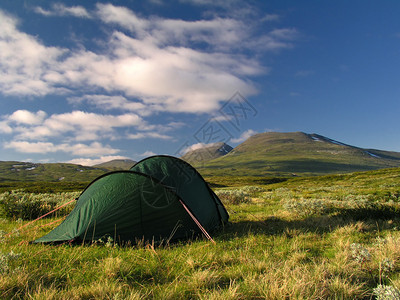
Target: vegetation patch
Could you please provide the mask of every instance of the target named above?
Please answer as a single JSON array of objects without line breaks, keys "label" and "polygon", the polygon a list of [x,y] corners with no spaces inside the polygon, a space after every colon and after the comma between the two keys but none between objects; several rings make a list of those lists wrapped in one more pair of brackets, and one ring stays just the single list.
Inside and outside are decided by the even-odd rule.
[{"label": "vegetation patch", "polygon": [[[0,194],[0,210],[6,218],[17,220],[17,219],[28,220],[32,220],[37,218],[74,199],[79,196],[79,192],[67,192],[51,194],[42,194],[26,193],[22,191],[13,191]],[[69,205],[57,210],[56,216],[63,216],[68,215],[71,211],[74,205]]]},{"label": "vegetation patch", "polygon": [[[284,182],[263,185],[253,184],[234,185],[215,189],[230,213],[230,224],[219,231],[211,233],[216,244],[202,238],[166,245],[138,244],[129,246],[119,246],[111,239],[105,239],[91,245],[61,245],[29,244],[28,242],[45,234],[55,225],[46,226],[58,218],[43,219],[26,227],[22,233],[14,230],[29,222],[17,219],[16,215],[0,218],[0,299],[178,299],[400,299],[400,221],[399,210],[400,170],[390,169],[370,172],[341,175],[290,179]],[[19,197],[31,201],[40,198],[46,203],[51,195],[62,203],[76,196],[67,192],[63,201],[60,194],[40,193],[31,194],[23,191],[9,191],[7,197]]]}]

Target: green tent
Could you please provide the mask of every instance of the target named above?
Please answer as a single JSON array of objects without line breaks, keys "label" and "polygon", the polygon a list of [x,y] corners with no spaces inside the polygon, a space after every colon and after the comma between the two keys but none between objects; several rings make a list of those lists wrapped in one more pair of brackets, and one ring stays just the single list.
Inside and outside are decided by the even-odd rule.
[{"label": "green tent", "polygon": [[127,171],[117,171],[105,174],[95,180],[81,193],[73,210],[62,223],[48,234],[34,241],[35,243],[72,241],[83,242],[91,242],[106,237],[111,237],[117,242],[135,242],[139,240],[160,242],[161,241],[188,238],[201,232],[213,231],[228,221],[229,216],[219,199],[196,170],[187,163],[177,158],[169,156],[153,156],[140,161]]}]

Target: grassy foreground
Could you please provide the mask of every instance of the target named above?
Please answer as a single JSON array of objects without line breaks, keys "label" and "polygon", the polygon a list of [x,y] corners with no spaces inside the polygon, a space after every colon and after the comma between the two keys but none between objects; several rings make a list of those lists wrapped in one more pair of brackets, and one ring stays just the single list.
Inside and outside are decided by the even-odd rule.
[{"label": "grassy foreground", "polygon": [[52,226],[43,226],[57,219],[42,220],[19,231],[14,230],[27,222],[3,217],[0,222],[0,299],[227,299],[400,299],[400,169],[378,171],[343,175],[292,179],[279,183],[215,189],[230,212],[231,224],[219,232],[213,233],[216,245],[204,239],[160,246],[140,245],[132,247],[120,247],[110,242],[98,243],[91,246],[73,246],[68,244],[57,246],[27,244],[31,240],[48,232]]}]

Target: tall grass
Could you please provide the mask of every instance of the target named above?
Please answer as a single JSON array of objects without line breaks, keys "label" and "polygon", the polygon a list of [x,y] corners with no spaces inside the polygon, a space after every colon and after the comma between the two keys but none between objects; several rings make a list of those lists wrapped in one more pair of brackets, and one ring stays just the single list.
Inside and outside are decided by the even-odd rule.
[{"label": "tall grass", "polygon": [[[221,197],[230,213],[230,225],[212,234],[216,245],[201,238],[194,240],[161,246],[141,245],[122,247],[112,243],[81,246],[65,244],[57,246],[30,244],[28,242],[48,232],[50,228],[44,226],[54,219],[40,220],[24,232],[8,234],[26,222],[4,217],[0,220],[0,299],[229,299],[390,299],[398,299],[400,284],[400,216],[387,212],[388,206],[397,213],[399,202],[388,194],[399,187],[394,181],[382,180],[387,174],[375,175],[371,174],[359,179],[349,178],[358,186],[348,185],[348,193],[339,178],[324,179],[318,178],[292,181],[271,185],[217,189],[215,193],[245,193],[246,201],[233,201]],[[309,204],[315,208],[304,211]],[[373,182],[369,186],[364,182],[368,180]],[[298,204],[303,208],[287,205]]]}]

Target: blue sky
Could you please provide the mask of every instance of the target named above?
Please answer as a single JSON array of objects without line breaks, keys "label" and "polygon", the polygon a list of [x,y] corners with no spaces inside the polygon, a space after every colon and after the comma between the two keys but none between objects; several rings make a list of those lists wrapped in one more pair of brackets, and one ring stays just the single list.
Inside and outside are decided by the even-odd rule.
[{"label": "blue sky", "polygon": [[223,141],[235,147],[252,134],[269,131],[317,133],[348,144],[366,148],[400,151],[399,129],[400,95],[399,73],[400,59],[400,24],[398,20],[400,1],[225,1],[218,0],[144,1],[63,1],[59,2],[4,0],[0,5],[0,160],[47,162],[70,162],[90,165],[118,158],[140,159],[153,154],[179,155],[208,143]]}]

